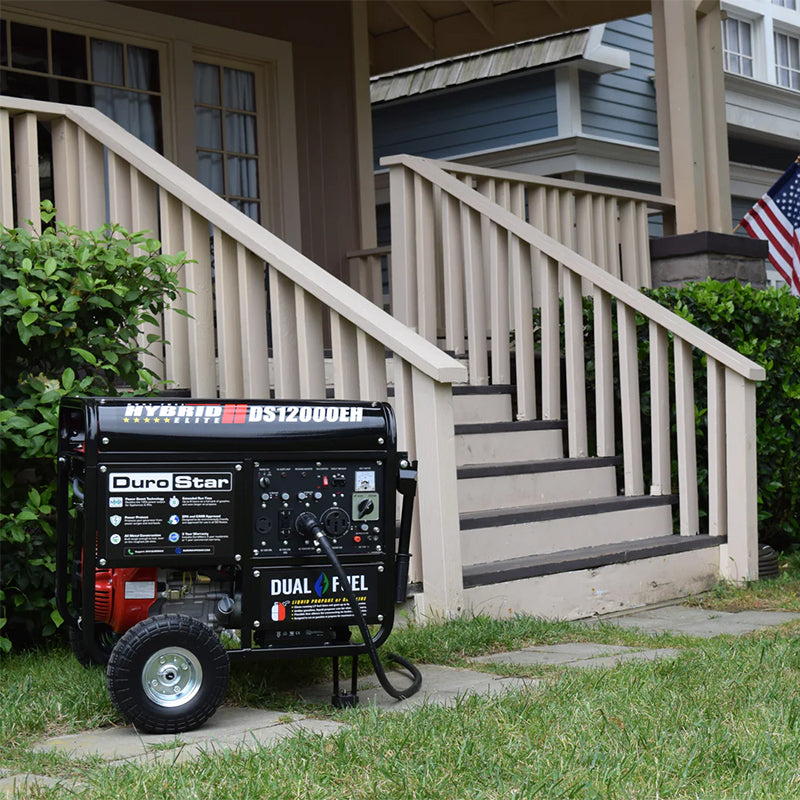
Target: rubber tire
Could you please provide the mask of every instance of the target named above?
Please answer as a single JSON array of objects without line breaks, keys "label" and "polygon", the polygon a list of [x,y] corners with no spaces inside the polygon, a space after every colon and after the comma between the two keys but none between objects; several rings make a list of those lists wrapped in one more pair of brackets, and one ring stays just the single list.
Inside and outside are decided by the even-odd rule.
[{"label": "rubber tire", "polygon": [[95,623],[95,640],[103,654],[102,660],[93,657],[87,652],[83,637],[83,631],[78,627],[69,626],[68,633],[69,645],[75,657],[82,666],[89,668],[92,664],[103,666],[107,665],[111,653],[120,636],[114,632],[108,625]]},{"label": "rubber tire", "polygon": [[[107,687],[113,704],[126,721],[140,731],[150,733],[179,733],[195,729],[207,721],[214,713],[224,697],[229,680],[230,668],[228,655],[218,637],[209,627],[197,620],[185,615],[156,615],[138,623],[123,635],[111,653],[107,671]],[[201,668],[202,674],[194,694],[179,704],[170,706],[158,702],[148,695],[143,685],[143,676],[149,660],[161,650],[186,652],[192,662]]]}]

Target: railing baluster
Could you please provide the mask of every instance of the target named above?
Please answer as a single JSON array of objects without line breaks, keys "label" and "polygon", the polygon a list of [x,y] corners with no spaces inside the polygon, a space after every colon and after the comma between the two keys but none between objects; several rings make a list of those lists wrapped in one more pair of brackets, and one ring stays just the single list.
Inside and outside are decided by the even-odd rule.
[{"label": "railing baluster", "polygon": [[652,287],[649,242],[649,233],[647,215],[647,204],[642,202],[636,202],[635,207],[636,213],[634,226],[636,242],[636,256],[638,264],[638,287],[644,287],[648,288]]},{"label": "railing baluster", "polygon": [[606,292],[595,286],[593,296],[594,330],[595,393],[596,411],[596,456],[612,456],[616,455],[615,433],[614,368],[612,311],[611,296]]},{"label": "railing baluster", "polygon": [[445,320],[445,347],[457,355],[464,355],[466,351],[464,283],[464,264],[462,244],[461,219],[457,201],[450,194],[442,193],[442,238]]},{"label": "railing baluster", "polygon": [[431,184],[416,176],[414,185],[415,209],[416,282],[417,290],[416,304],[418,311],[418,332],[432,343],[437,342],[437,278],[434,221],[433,188]]},{"label": "railing baluster", "polygon": [[245,397],[268,398],[270,394],[270,375],[268,351],[266,273],[265,263],[240,243],[236,245],[236,261],[238,280],[241,335],[241,354]]},{"label": "railing baluster", "polygon": [[242,342],[242,332],[239,305],[240,292],[238,282],[238,267],[236,242],[215,227],[213,233],[216,321],[218,336],[219,389],[221,398],[235,398],[244,396],[244,368],[241,348]]},{"label": "railing baluster", "polygon": [[579,276],[567,269],[564,273],[564,312],[567,409],[568,431],[568,451],[570,457],[582,457],[587,455],[588,445],[586,410],[585,367],[583,336],[583,322],[581,280]]},{"label": "railing baluster", "polygon": [[[542,274],[541,291],[541,311],[542,415],[543,419],[561,419],[561,361],[559,299],[559,264],[552,258],[541,253],[542,262],[540,266]],[[559,190],[547,190],[545,209],[545,223],[548,234],[558,236],[559,226]]]},{"label": "railing baluster", "polygon": [[727,491],[725,421],[726,415],[725,390],[725,366],[708,356],[707,361],[707,424],[708,446],[708,483],[709,505],[708,512],[709,528],[708,533],[715,536],[724,535],[728,528],[726,499]]},{"label": "railing baluster", "polygon": [[0,109],[0,224],[13,229],[15,222],[13,203],[12,180],[11,139],[10,118],[8,112],[4,109]]},{"label": "railing baluster", "polygon": [[681,339],[675,338],[674,346],[678,475],[680,531],[681,535],[694,535],[699,533],[699,516],[697,482],[696,433],[692,350],[691,345]]},{"label": "railing baluster", "polygon": [[392,213],[392,240],[393,260],[392,311],[397,318],[412,329],[416,329],[418,324],[417,293],[416,233],[414,228],[415,216],[414,202],[415,186],[413,174],[401,166],[390,169],[390,198]]},{"label": "railing baluster", "polygon": [[641,285],[639,251],[637,246],[636,223],[636,207],[634,201],[626,201],[620,204],[620,227],[622,280],[638,289]]},{"label": "railing baluster", "polygon": [[108,185],[109,189],[109,223],[118,224],[130,232],[133,228],[131,188],[131,168],[129,164],[110,151],[107,155]]},{"label": "railing baluster", "polygon": [[299,396],[300,382],[298,360],[297,323],[293,283],[270,264],[269,271],[271,331],[274,369],[275,397],[291,398]]},{"label": "railing baluster", "polygon": [[31,227],[35,231],[41,231],[40,214],[39,156],[39,150],[36,115],[32,113],[25,113],[14,118],[14,134],[16,175],[17,227]]},{"label": "railing baluster", "polygon": [[104,189],[106,182],[106,176],[104,162],[104,149],[101,143],[94,139],[81,128],[78,133],[78,181],[83,188],[80,195],[80,227],[90,230],[98,228],[106,222],[106,198]]},{"label": "railing baluster", "polygon": [[53,156],[54,201],[57,211],[58,220],[68,225],[78,225],[80,221],[81,195],[83,188],[78,176],[78,127],[63,116],[52,121],[51,125]]},{"label": "railing baluster", "polygon": [[481,222],[478,213],[462,203],[460,211],[463,240],[462,250],[464,261],[467,327],[469,362],[469,380],[471,385],[488,385],[488,363],[486,347],[486,326],[483,296],[484,283],[479,260],[481,252]]},{"label": "railing baluster", "polygon": [[620,384],[622,420],[624,491],[627,496],[643,495],[643,477],[638,360],[638,355],[635,311],[621,302],[617,302],[617,310]]},{"label": "railing baluster", "polygon": [[183,227],[186,252],[195,263],[188,264],[186,270],[186,287],[190,290],[187,300],[187,307],[195,322],[189,329],[189,351],[191,363],[191,386],[193,396],[217,397],[217,382],[215,356],[216,352],[216,343],[214,325],[214,306],[212,285],[209,222],[184,204],[183,209]]},{"label": "railing baluster", "polygon": [[[177,311],[188,312],[186,293],[181,292],[172,305],[174,310],[165,312],[164,319],[165,338],[171,344],[166,352],[165,377],[170,383],[171,388],[183,389],[191,386],[189,343],[189,320]],[[162,246],[165,253],[175,254],[184,249],[182,206],[179,200],[164,190],[160,188],[160,225]],[[188,266],[183,264],[178,273],[178,284],[185,287]]]},{"label": "railing baluster", "polygon": [[668,338],[665,330],[652,321],[649,322],[649,339],[650,349],[649,356],[651,403],[651,440],[652,470],[650,495],[667,495],[671,493],[670,414],[669,375],[669,355]]},{"label": "railing baluster", "polygon": [[297,317],[297,338],[300,387],[300,396],[304,398],[325,399],[325,369],[323,339],[323,316],[321,304],[314,296],[295,286],[295,302]]},{"label": "railing baluster", "polygon": [[[535,389],[535,352],[533,330],[533,298],[531,265],[530,261],[531,251],[530,247],[516,236],[510,236],[510,260],[512,295],[512,311],[515,336],[515,356],[517,403],[517,418],[521,420],[535,420],[537,415]],[[520,217],[524,212],[524,191],[520,185],[512,189],[511,202],[511,211]]]},{"label": "railing baluster", "polygon": [[356,328],[339,314],[331,312],[331,341],[332,349],[334,394],[337,399],[357,399],[359,395],[358,371],[353,364],[353,360],[357,354]]},{"label": "railing baluster", "polygon": [[387,399],[387,380],[385,348],[362,330],[356,330],[356,350],[358,354],[359,396],[360,400],[383,401]]}]

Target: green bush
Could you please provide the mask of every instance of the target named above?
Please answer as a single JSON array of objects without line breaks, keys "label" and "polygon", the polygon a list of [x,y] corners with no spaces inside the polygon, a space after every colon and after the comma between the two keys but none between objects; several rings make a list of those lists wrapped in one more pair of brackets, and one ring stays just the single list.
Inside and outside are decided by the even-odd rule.
[{"label": "green bush", "polygon": [[159,254],[160,243],[143,233],[132,234],[115,224],[89,232],[53,223],[55,211],[49,202],[42,205],[42,232],[39,236],[26,229],[0,228],[0,306],[2,345],[0,368],[0,433],[2,437],[2,498],[0,502],[0,649],[28,645],[53,633],[62,621],[54,607],[55,469],[58,409],[63,395],[115,395],[123,392],[150,393],[159,387],[159,379],[141,365],[146,343],[159,342],[159,336],[144,331],[180,292],[176,270],[186,262],[185,252],[173,257]]},{"label": "green bush", "polygon": [[[759,532],[760,541],[781,550],[800,549],[800,474],[797,468],[797,459],[800,452],[800,299],[792,296],[787,288],[760,290],[733,281],[723,284],[712,279],[678,288],[662,288],[646,292],[654,299],[765,368],[767,377],[757,387],[757,433]],[[701,422],[698,440],[698,464],[703,466],[706,452],[704,407],[706,379],[705,365],[698,357],[695,361],[696,415]]]}]

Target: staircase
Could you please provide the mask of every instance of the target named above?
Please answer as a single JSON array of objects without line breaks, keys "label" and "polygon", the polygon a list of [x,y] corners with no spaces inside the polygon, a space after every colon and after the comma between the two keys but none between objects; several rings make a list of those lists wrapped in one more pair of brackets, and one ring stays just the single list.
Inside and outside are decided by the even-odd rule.
[{"label": "staircase", "polygon": [[[755,453],[755,382],[764,378],[763,369],[639,293],[647,278],[647,213],[670,205],[659,198],[403,156],[383,160],[390,168],[392,227],[392,316],[302,255],[92,108],[0,97],[0,223],[10,226],[39,218],[40,164],[51,161],[52,190],[60,221],[93,230],[109,219],[131,230],[152,230],[168,252],[186,251],[192,259],[179,279],[191,292],[153,330],[170,345],[153,351],[151,368],[194,397],[386,400],[391,395],[397,418],[399,447],[420,463],[410,574],[419,616],[454,616],[468,611],[498,615],[521,612],[560,618],[579,617],[686,595],[707,587],[721,576],[738,581],[753,579],[758,571]],[[695,404],[704,409],[706,455],[699,464]],[[707,366],[703,385],[695,386],[693,358]],[[645,334],[649,356],[640,364],[639,341]],[[593,335],[583,331],[590,298]],[[697,485],[704,476],[708,498],[701,501]]]},{"label": "staircase", "polygon": [[568,458],[564,456],[565,421],[513,421],[512,405],[513,387],[454,387],[454,402],[460,531],[465,604],[472,612],[503,616],[519,612],[563,618],[579,618],[663,600],[707,589],[719,579],[718,538],[706,536],[684,537],[673,534],[673,496],[625,496],[617,493],[617,473],[621,457]]}]

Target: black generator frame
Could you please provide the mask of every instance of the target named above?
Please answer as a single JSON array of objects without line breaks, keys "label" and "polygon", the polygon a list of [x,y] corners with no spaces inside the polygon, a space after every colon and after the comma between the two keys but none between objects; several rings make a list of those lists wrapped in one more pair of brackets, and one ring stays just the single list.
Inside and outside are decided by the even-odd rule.
[{"label": "black generator frame", "polygon": [[[253,632],[259,630],[264,602],[259,590],[259,571],[304,568],[326,568],[330,563],[317,547],[313,552],[260,555],[251,547],[241,546],[249,535],[252,544],[254,516],[253,506],[241,512],[247,488],[258,485],[258,471],[264,463],[334,465],[345,462],[381,464],[382,533],[379,547],[341,555],[344,568],[374,567],[381,577],[372,615],[365,621],[378,629],[371,638],[372,651],[386,641],[393,627],[395,604],[406,601],[410,538],[416,483],[416,464],[409,461],[406,453],[398,452],[395,418],[390,404],[377,402],[180,399],[125,397],[119,398],[64,398],[59,418],[56,586],[57,608],[68,625],[81,632],[82,644],[91,660],[101,663],[109,656],[98,645],[95,627],[95,581],[97,569],[138,566],[198,569],[216,564],[213,557],[191,558],[166,554],[160,561],[151,555],[125,560],[111,553],[103,537],[100,501],[108,495],[101,485],[108,470],[123,467],[139,471],[168,461],[170,466],[234,467],[237,474],[234,502],[246,531],[236,530],[233,560],[225,564],[239,571],[241,591],[241,619],[234,627],[241,630],[240,647],[226,649],[231,662],[286,658],[358,656],[371,650],[366,642],[290,640],[254,647]],[[222,415],[239,415],[238,424],[227,425],[226,436],[218,435],[219,415],[192,425],[162,429],[150,436],[133,432],[133,422],[123,420],[121,408],[147,404],[153,407],[221,408]],[[361,424],[314,422],[289,422],[279,409],[340,409],[328,414],[341,420],[358,412]],[[270,408],[277,419],[265,427],[269,434],[258,438],[240,416],[252,407]],[[402,496],[401,521],[396,529],[396,496]],[[75,505],[70,503],[70,485],[76,486]],[[356,624],[353,620],[344,619],[342,629]],[[70,513],[72,505],[78,506],[74,518]],[[186,428],[200,429],[195,437]],[[75,481],[83,481],[82,493]]]}]

